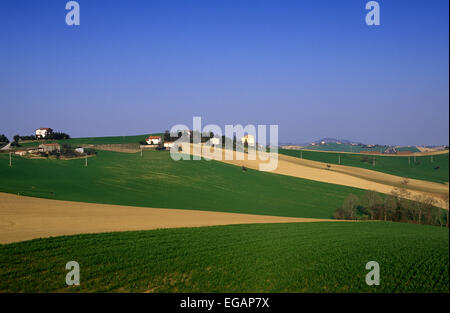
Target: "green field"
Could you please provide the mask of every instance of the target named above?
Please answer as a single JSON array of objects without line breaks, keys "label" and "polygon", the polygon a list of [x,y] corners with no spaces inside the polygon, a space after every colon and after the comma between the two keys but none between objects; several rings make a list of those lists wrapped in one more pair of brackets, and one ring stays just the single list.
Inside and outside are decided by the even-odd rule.
[{"label": "green field", "polygon": [[335,209],[341,205],[345,197],[350,193],[361,195],[364,191],[354,188],[330,184],[252,170],[243,171],[239,167],[215,161],[173,161],[168,151],[144,151],[142,159],[139,153],[134,154],[103,151],[98,151],[98,155],[88,159],[88,167],[85,166],[85,160],[28,159],[13,155],[13,166],[9,167],[8,154],[0,154],[0,191],[12,193],[53,199],[162,208],[192,209],[295,217],[331,218]]},{"label": "green field", "polygon": [[[0,245],[0,292],[294,292],[449,292],[448,270],[449,233],[447,228],[385,222],[324,222],[319,223],[261,224],[172,229],[132,232],[67,236]],[[252,170],[214,161],[173,161],[168,151],[144,151],[143,155],[99,150],[97,156],[89,158],[87,168],[84,160],[30,159],[13,155],[13,166],[9,168],[9,154],[0,154],[0,191],[53,199],[151,207],[204,210],[295,217],[330,218],[349,193],[363,195],[363,190]],[[65,287],[65,264],[72,260],[79,262],[81,269],[81,286]],[[381,266],[381,286],[367,286],[365,282],[365,263],[376,260]]]},{"label": "green field", "polygon": [[61,144],[79,145],[88,144],[100,145],[101,144],[116,144],[137,143],[144,140],[151,135],[163,135],[159,133],[157,134],[149,134],[130,136],[121,136],[99,137],[73,138],[62,140],[46,141],[44,140],[28,142],[20,143],[21,147],[30,147],[37,146],[42,143],[57,142]]},{"label": "green field", "polygon": [[[278,153],[300,158],[302,153],[302,158],[332,164],[338,164],[340,155],[341,165],[359,167],[382,172],[398,176],[437,182],[442,183],[449,182],[449,154],[433,155],[433,163],[430,156],[417,156],[414,163],[414,157],[400,156],[363,155],[359,154],[339,153],[316,151],[290,150],[280,149]],[[373,167],[372,159],[375,158],[375,167]],[[439,169],[434,168],[439,167]]]},{"label": "green field", "polygon": [[[206,227],[70,236],[34,240],[0,246],[0,291],[7,292],[198,292],[449,292],[449,233],[447,228],[384,222],[329,222],[322,223],[262,224]],[[66,287],[65,282],[65,263],[73,260],[80,264],[80,286]],[[377,261],[380,266],[380,286],[366,286],[365,276],[369,271],[364,267],[368,261]]]}]

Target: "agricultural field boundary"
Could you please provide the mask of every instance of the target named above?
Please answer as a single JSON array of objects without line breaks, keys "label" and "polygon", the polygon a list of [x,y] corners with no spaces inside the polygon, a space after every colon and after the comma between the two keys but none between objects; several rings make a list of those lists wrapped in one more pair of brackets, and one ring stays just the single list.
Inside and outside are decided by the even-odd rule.
[{"label": "agricultural field boundary", "polygon": [[10,194],[6,193],[0,193],[0,240],[1,244],[54,236],[109,232],[158,229],[165,228],[194,227],[239,224],[270,223],[319,222],[326,221],[338,221],[327,219],[281,217],[262,215],[231,213],[178,209],[166,209],[90,203],[44,199]]},{"label": "agricultural field boundary", "polygon": [[[385,194],[390,194],[394,188],[403,187],[409,191],[410,195],[405,197],[413,201],[418,196],[432,196],[436,201],[436,206],[446,209],[444,198],[449,192],[449,187],[448,183],[444,184],[434,182],[412,179],[408,179],[407,185],[402,185],[403,177],[393,175],[375,171],[350,166],[336,165],[328,165],[325,163],[278,154],[278,168],[270,173],[274,173],[317,181],[376,191]],[[267,163],[270,161],[259,159],[257,155],[256,160],[248,160],[248,154],[233,151],[233,160],[225,160],[225,150],[217,148],[222,154],[222,162],[233,165],[247,167],[253,169],[259,170],[259,165],[263,163]],[[191,144],[190,153],[198,155],[195,150]],[[263,153],[266,158],[270,157],[268,153]]]}]

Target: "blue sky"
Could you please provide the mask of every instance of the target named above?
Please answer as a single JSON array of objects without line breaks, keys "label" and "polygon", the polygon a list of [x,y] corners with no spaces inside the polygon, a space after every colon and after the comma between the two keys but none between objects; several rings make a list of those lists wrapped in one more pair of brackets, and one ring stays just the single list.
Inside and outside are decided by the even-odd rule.
[{"label": "blue sky", "polygon": [[1,0],[0,5],[0,132],[10,136],[31,134],[37,127],[47,127],[66,132],[74,137],[139,134],[166,130],[177,124],[192,125],[192,116],[201,116],[204,124],[279,124],[279,141],[300,143],[324,137],[334,137],[381,144],[449,144],[449,4],[447,0],[400,0],[378,1],[381,9],[381,25],[368,27],[365,23],[365,0],[320,1],[248,0],[117,1],[79,0],[81,11],[81,25],[73,28],[65,24],[65,0]]}]

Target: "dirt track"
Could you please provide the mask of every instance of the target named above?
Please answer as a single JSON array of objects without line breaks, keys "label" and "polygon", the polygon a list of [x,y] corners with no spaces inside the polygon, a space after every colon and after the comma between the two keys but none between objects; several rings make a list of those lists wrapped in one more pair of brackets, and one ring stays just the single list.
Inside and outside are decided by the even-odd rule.
[{"label": "dirt track", "polygon": [[191,227],[254,223],[276,223],[299,222],[332,221],[336,220],[279,217],[257,215],[213,212],[192,210],[162,209],[100,204],[53,200],[13,195],[13,194],[0,193],[0,244],[53,236],[120,231],[139,230],[145,230],[161,228]]},{"label": "dirt track", "polygon": [[[373,190],[378,192],[387,194],[391,193],[394,187],[400,187],[404,178],[401,177],[375,171],[355,167],[339,165],[331,165],[328,168],[326,163],[302,159],[285,155],[278,154],[278,168],[271,173],[280,174],[329,183],[337,184],[369,190]],[[443,197],[449,193],[449,185],[426,181],[413,179],[409,179],[406,188],[410,193],[409,199],[413,199],[417,196],[422,195],[428,195],[434,198],[437,206],[445,208]],[[241,152],[234,152],[233,160],[225,160],[225,152],[220,149],[222,153],[222,162],[239,166],[244,166],[253,169],[259,170],[259,164],[269,162],[258,160],[248,160],[248,155]],[[245,160],[237,160],[237,155],[244,159]]]}]

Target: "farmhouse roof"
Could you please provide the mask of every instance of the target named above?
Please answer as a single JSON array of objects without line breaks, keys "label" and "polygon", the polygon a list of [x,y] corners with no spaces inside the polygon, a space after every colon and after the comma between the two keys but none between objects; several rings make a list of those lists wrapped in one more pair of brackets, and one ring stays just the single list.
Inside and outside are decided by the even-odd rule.
[{"label": "farmhouse roof", "polygon": [[161,136],[150,136],[146,139],[161,139]]},{"label": "farmhouse roof", "polygon": [[47,144],[45,143],[41,145],[44,146],[59,146],[59,144],[57,143],[51,143]]},{"label": "farmhouse roof", "polygon": [[50,131],[53,129],[49,128],[39,128],[36,130],[45,130]]}]

